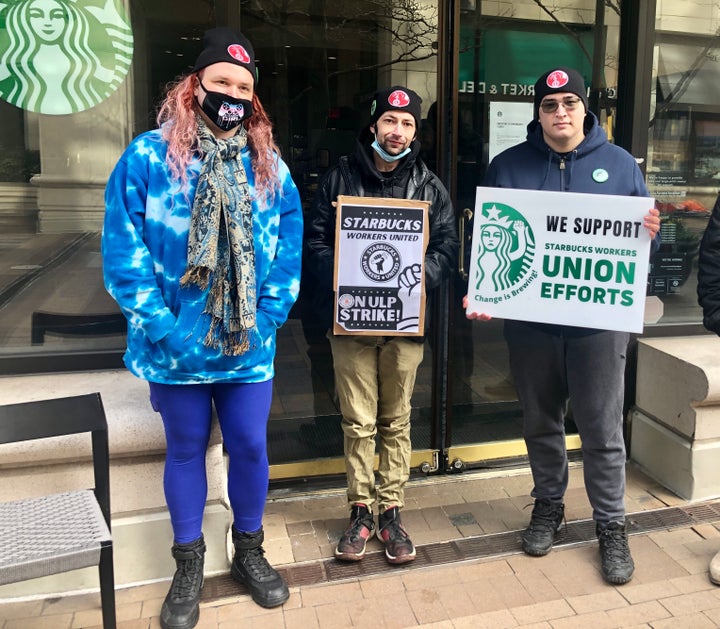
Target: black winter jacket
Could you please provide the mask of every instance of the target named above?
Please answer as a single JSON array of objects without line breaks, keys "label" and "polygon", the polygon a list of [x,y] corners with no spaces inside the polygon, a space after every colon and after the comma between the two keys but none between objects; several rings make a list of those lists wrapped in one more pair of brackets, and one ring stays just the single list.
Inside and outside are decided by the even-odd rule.
[{"label": "black winter jacket", "polygon": [[[420,147],[416,140],[411,145],[411,152],[388,177],[379,172],[374,165],[371,144],[373,138],[368,129],[361,132],[354,154],[340,158],[339,163],[328,171],[319,185],[309,215],[305,221],[305,249],[304,264],[314,282],[314,309],[323,326],[331,328],[333,319],[333,285],[336,212],[333,205],[338,195],[395,198],[430,201],[429,216],[429,239],[424,261],[425,271],[425,288],[428,294],[450,275],[456,265],[459,246],[454,213],[448,192],[435,174],[431,172],[418,156]],[[426,313],[424,330],[428,330],[429,318]]]},{"label": "black winter jacket", "polygon": [[697,287],[698,301],[703,310],[703,324],[710,331],[720,335],[720,196],[718,196],[700,245],[698,264],[698,282]]}]

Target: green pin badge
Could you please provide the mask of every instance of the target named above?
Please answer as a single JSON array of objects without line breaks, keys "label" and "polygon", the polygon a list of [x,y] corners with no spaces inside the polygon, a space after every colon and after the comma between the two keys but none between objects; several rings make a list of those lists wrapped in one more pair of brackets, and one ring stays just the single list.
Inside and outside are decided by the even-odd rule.
[{"label": "green pin badge", "polygon": [[607,181],[609,177],[608,173],[605,169],[599,168],[593,171],[592,176],[593,180],[599,183],[603,183]]}]

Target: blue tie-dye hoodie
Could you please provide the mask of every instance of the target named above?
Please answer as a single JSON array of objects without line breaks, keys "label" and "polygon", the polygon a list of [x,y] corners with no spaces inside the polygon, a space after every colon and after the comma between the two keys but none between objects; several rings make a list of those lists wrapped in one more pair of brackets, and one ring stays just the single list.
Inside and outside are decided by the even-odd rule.
[{"label": "blue tie-dye hoodie", "polygon": [[[125,151],[111,174],[105,193],[106,210],[102,242],[105,286],[124,312],[128,322],[126,365],[133,374],[148,381],[170,384],[184,384],[218,382],[263,382],[273,377],[276,329],[284,323],[299,291],[303,225],[300,198],[286,165],[278,158],[278,171],[282,190],[276,193],[273,206],[252,203],[257,287],[256,347],[239,356],[227,356],[219,349],[205,347],[203,340],[209,328],[209,316],[203,313],[207,293],[196,286],[179,287],[187,265],[187,246],[192,204],[201,163],[198,158],[189,167],[187,188],[183,189],[172,177],[166,162],[166,144],[159,129],[139,135]],[[255,198],[254,176],[248,147],[241,153],[252,197]]]}]

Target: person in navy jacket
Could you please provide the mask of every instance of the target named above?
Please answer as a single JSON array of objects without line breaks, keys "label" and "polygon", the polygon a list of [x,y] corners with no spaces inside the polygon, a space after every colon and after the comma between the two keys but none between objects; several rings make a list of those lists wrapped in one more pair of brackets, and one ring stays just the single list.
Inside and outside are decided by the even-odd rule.
[{"label": "person in navy jacket", "polygon": [[[584,480],[598,534],[603,578],[611,584],[627,583],[635,570],[628,543],[624,504],[626,452],[623,436],[624,374],[629,337],[628,333],[562,325],[506,320],[504,326],[511,371],[524,415],[524,435],[534,482],[532,494],[535,500],[529,527],[522,533],[522,548],[528,555],[539,556],[549,553],[565,518],[563,499],[569,481],[564,425],[568,401],[582,442]],[[640,169],[632,155],[609,142],[595,115],[588,110],[587,90],[582,76],[574,69],[559,66],[544,73],[534,85],[534,119],[528,124],[527,140],[500,153],[489,165],[484,185],[492,187],[649,197]],[[659,212],[652,207],[643,222],[655,249],[659,246]],[[473,313],[467,317],[488,321],[489,315]]]}]

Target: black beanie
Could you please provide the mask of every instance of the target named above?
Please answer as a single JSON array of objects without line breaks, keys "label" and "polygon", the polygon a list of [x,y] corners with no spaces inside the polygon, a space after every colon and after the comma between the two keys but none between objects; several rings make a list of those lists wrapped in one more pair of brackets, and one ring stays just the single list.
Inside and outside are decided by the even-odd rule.
[{"label": "black beanie", "polygon": [[414,116],[416,125],[419,130],[421,122],[421,107],[422,99],[417,93],[403,86],[394,86],[376,92],[371,103],[371,124],[375,123],[383,113],[392,110],[406,111]]},{"label": "black beanie", "polygon": [[210,65],[221,62],[232,63],[246,68],[252,75],[255,82],[257,81],[254,50],[248,39],[240,33],[229,27],[216,27],[205,32],[202,42],[203,48],[198,57],[193,68],[193,73],[197,72]]},{"label": "black beanie", "polygon": [[575,94],[582,100],[586,113],[588,110],[588,104],[587,91],[583,77],[579,72],[573,69],[565,67],[558,67],[544,73],[537,81],[534,88],[534,116],[537,120],[539,116],[539,107],[542,100],[545,96],[556,93],[565,93],[567,92]]}]

